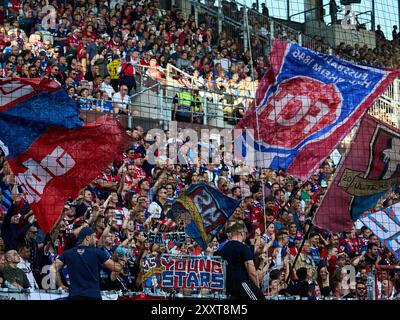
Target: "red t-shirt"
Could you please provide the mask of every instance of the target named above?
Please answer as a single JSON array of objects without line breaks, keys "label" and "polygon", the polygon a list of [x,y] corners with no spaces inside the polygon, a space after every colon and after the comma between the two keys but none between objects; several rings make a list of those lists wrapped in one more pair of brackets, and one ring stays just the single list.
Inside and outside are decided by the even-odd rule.
[{"label": "red t-shirt", "polygon": [[147,177],[147,176],[144,170],[142,169],[144,168],[139,167],[135,167],[133,178],[136,179],[146,179]]},{"label": "red t-shirt", "polygon": [[129,62],[124,62],[121,67],[121,73],[122,73],[126,76],[134,76],[135,74],[135,69],[133,65]]},{"label": "red t-shirt", "polygon": [[68,37],[67,38],[65,41],[66,45],[70,47],[70,48],[74,47],[78,47],[81,41],[81,39],[73,37],[73,35],[72,35]]}]

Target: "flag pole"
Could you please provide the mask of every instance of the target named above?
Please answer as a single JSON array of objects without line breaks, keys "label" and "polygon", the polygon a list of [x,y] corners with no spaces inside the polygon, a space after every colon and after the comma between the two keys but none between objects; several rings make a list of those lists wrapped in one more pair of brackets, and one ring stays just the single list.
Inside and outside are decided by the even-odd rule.
[{"label": "flag pole", "polygon": [[301,244],[295,258],[293,263],[291,264],[290,264],[288,276],[287,274],[286,278],[285,282],[288,283],[289,280],[296,264],[300,254],[301,253],[306,240],[308,237],[311,231],[313,224],[314,223],[310,220],[305,221],[305,225],[309,225],[309,227],[306,233],[305,234]]},{"label": "flag pole", "polygon": [[[245,23],[247,26],[246,30],[247,34],[247,38],[250,54],[250,63],[252,75],[252,91],[254,94],[254,99],[253,101],[256,118],[257,132],[258,138],[260,137],[259,122],[255,96],[254,80],[254,66],[253,62],[252,49],[250,35],[248,24],[248,12],[246,7],[244,7],[245,19]],[[267,225],[266,218],[265,192],[265,186],[263,181],[261,181],[263,205],[264,228],[264,232],[266,232]],[[257,165],[257,154],[256,152],[255,158],[255,162]],[[255,141],[255,136],[254,138],[254,143]]]}]

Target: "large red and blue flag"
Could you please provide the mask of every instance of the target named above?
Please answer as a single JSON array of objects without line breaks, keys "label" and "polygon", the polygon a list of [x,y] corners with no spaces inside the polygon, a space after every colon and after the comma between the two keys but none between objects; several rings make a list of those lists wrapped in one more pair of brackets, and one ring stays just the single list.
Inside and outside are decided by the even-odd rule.
[{"label": "large red and blue flag", "polygon": [[80,120],[77,106],[57,84],[48,80],[29,80],[19,79],[2,81],[0,88],[0,133],[1,147],[5,154],[12,170],[24,192],[25,198],[29,203],[41,228],[45,232],[51,231],[60,214],[67,199],[76,197],[81,189],[91,182],[100,172],[114,160],[116,154],[124,150],[127,142],[127,137],[123,128],[112,116],[102,116],[94,122],[86,125]]},{"label": "large red and blue flag", "polygon": [[364,114],[367,110],[399,74],[399,70],[392,70],[354,64],[329,55],[302,47],[295,43],[289,43],[275,39],[270,56],[270,69],[263,78],[256,93],[255,102],[237,126],[238,129],[246,129],[235,141],[235,146],[240,146],[241,155],[245,160],[251,153],[256,166],[269,167],[275,170],[284,169],[290,174],[305,179],[311,175]]}]

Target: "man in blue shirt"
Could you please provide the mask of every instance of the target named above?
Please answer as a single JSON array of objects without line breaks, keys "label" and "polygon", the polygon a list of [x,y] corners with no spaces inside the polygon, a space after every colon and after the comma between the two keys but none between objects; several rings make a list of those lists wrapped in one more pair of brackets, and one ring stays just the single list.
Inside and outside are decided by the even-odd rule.
[{"label": "man in blue shirt", "polygon": [[254,265],[254,255],[251,249],[244,243],[248,232],[244,224],[236,223],[226,230],[229,240],[220,250],[217,254],[227,261],[227,276],[226,274],[227,285],[226,289],[228,294],[232,296],[234,299],[251,300],[265,300],[263,293],[259,287],[260,284],[255,266]]},{"label": "man in blue shirt", "polygon": [[312,232],[309,238],[311,246],[310,249],[310,254],[312,259],[313,259],[315,266],[318,266],[319,265],[321,260],[319,248],[319,239],[320,237],[318,233]]},{"label": "man in blue shirt", "polygon": [[100,267],[102,266],[114,271],[118,272],[122,270],[121,260],[117,262],[113,260],[103,251],[96,247],[97,240],[95,232],[92,228],[84,227],[80,232],[78,238],[78,245],[74,248],[67,250],[60,256],[56,260],[52,267],[52,273],[53,279],[55,282],[58,275],[58,270],[67,264],[70,281],[70,294],[69,298],[75,300],[101,300],[100,285]]}]

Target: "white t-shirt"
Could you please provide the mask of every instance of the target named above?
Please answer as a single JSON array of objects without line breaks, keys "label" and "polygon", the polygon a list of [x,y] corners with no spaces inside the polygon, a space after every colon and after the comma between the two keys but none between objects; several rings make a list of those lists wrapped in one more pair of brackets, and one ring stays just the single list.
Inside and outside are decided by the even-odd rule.
[{"label": "white t-shirt", "polygon": [[154,214],[154,218],[158,219],[159,218],[160,218],[162,211],[162,209],[158,203],[154,201],[154,202],[151,203],[148,208],[148,213],[149,211],[150,215]]},{"label": "white t-shirt", "polygon": [[221,64],[222,69],[227,72],[228,72],[231,65],[231,61],[227,58],[221,58],[220,62]]},{"label": "white t-shirt", "polygon": [[115,91],[113,87],[109,84],[107,84],[103,82],[100,86],[100,90],[103,91],[107,92],[108,95],[110,99],[112,98],[115,93]]},{"label": "white t-shirt", "polygon": [[118,92],[113,95],[113,103],[116,103],[121,105],[123,109],[127,110],[128,109],[129,101],[129,96],[127,95],[124,96],[124,98],[121,98],[121,96],[120,92]]},{"label": "white t-shirt", "polygon": [[29,281],[32,290],[33,289],[39,289],[39,287],[33,275],[33,273],[31,269],[30,264],[29,262],[24,260],[21,257],[21,261],[17,264],[17,268],[23,270],[27,277]]}]

